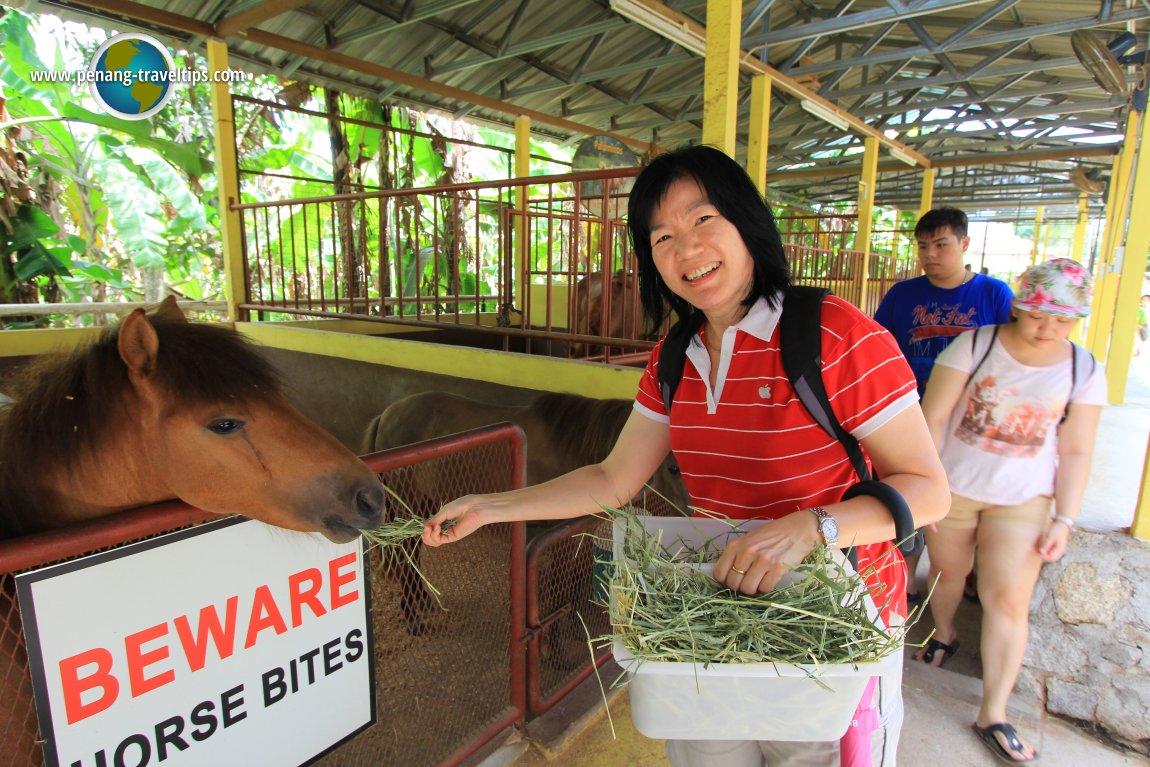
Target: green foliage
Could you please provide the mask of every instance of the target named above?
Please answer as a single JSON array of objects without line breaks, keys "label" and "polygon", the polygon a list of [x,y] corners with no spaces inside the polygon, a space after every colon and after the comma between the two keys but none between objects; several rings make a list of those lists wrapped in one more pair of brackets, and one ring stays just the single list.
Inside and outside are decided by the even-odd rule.
[{"label": "green foliage", "polygon": [[[95,106],[85,86],[34,81],[32,72],[74,70],[90,61],[102,34],[6,8],[0,11],[0,87],[17,152],[28,164],[16,173],[17,160],[0,156],[20,188],[0,187],[0,203],[6,202],[12,232],[0,225],[0,252],[11,267],[0,271],[0,301],[69,301],[159,298],[144,291],[163,285],[187,297],[218,299],[224,294],[209,85],[179,86],[165,108],[147,120],[128,121],[104,113]],[[242,202],[255,203],[324,196],[349,190],[408,189],[510,177],[512,133],[462,124],[361,98],[339,96],[339,137],[333,140],[323,92],[266,77],[231,85],[234,94],[298,106],[313,113],[275,108],[241,98],[234,101]],[[248,264],[265,300],[291,300],[306,292],[345,298],[378,297],[381,282],[403,285],[404,294],[443,292],[484,293],[499,280],[497,243],[507,199],[483,201],[437,196],[403,197],[389,203],[324,203],[275,207],[244,213],[248,253],[262,253],[265,261]],[[532,173],[562,173],[568,151],[549,144],[533,143]],[[176,50],[175,66],[207,69],[199,55]],[[539,264],[551,257],[539,242],[532,251]],[[569,250],[560,232],[551,247],[558,254]],[[343,148],[336,161],[332,159],[333,142]],[[492,148],[462,143],[451,135]]]}]

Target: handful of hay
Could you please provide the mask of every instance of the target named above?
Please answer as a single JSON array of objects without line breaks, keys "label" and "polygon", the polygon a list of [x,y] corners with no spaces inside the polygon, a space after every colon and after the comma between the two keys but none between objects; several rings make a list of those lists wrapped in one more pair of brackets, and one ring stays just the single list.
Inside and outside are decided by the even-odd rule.
[{"label": "handful of hay", "polygon": [[[406,511],[406,516],[398,516],[386,521],[379,528],[361,531],[362,536],[366,539],[369,545],[368,550],[376,548],[387,554],[400,553],[440,605],[441,592],[435,587],[418,566],[415,553],[417,544],[422,535],[426,520],[416,515],[407,503],[384,484],[385,491]],[[443,525],[443,530],[450,530],[455,520],[447,520]]]},{"label": "handful of hay", "polygon": [[[716,560],[732,537],[747,533],[735,520],[673,520],[636,517],[626,512],[615,512],[615,553],[610,588],[609,612],[613,633],[605,639],[617,641],[638,660],[708,664],[773,663],[813,665],[875,663],[900,649],[908,625],[889,629],[882,622],[861,578],[839,553],[820,546],[772,592],[750,596],[732,591],[713,579],[710,564]],[[663,527],[707,528],[711,535],[675,535]]]}]

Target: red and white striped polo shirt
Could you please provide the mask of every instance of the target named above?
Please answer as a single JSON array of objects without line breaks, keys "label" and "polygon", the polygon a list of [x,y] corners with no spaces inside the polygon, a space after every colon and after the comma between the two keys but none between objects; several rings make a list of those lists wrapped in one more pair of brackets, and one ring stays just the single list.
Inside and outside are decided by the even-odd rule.
[{"label": "red and white striped polo shirt", "polygon": [[[688,346],[687,363],[668,418],[656,379],[661,342],[652,352],[633,406],[647,417],[670,425],[670,441],[694,505],[708,512],[735,518],[778,518],[796,510],[835,503],[858,478],[841,444],[819,427],[796,396],[783,368],[778,327],[781,309],[771,309],[765,299],[758,300],[739,323],[724,333],[715,390],[710,388],[710,361],[700,332]],[[824,382],[833,411],[844,428],[861,441],[918,400],[914,376],[890,334],[848,302],[830,295],[823,303],[821,334]],[[860,566],[891,549],[890,544],[874,544],[860,549]]]}]

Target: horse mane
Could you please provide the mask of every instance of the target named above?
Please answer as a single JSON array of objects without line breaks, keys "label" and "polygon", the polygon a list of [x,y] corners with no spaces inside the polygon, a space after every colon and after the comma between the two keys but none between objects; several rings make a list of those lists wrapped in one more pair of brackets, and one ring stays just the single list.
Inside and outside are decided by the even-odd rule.
[{"label": "horse mane", "polygon": [[[46,356],[22,368],[7,384],[15,402],[0,413],[0,540],[30,532],[44,512],[45,493],[37,487],[36,479],[46,468],[69,467],[81,456],[93,454],[100,443],[123,427],[124,395],[130,388],[128,372],[118,352],[119,324],[104,331],[97,342],[70,354]],[[280,395],[281,387],[277,372],[242,335],[224,327],[186,322],[180,319],[149,314],[148,319],[160,340],[153,380],[169,401],[195,404]]]},{"label": "horse mane", "polygon": [[541,420],[549,424],[551,431],[550,441],[556,452],[572,456],[578,466],[603,461],[611,450],[632,410],[633,401],[624,399],[595,399],[573,394],[545,393],[532,402],[529,408],[540,414]]}]

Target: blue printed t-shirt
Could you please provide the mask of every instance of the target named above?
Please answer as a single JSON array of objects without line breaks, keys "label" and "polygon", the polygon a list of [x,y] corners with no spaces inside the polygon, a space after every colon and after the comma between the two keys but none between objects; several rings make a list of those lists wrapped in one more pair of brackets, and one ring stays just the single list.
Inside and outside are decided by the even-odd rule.
[{"label": "blue printed t-shirt", "polygon": [[985,325],[1009,322],[1013,292],[1005,282],[987,275],[976,274],[970,281],[956,288],[942,288],[934,286],[925,275],[895,283],[882,300],[873,318],[892,334],[914,373],[921,398],[937,357],[959,333]]}]

